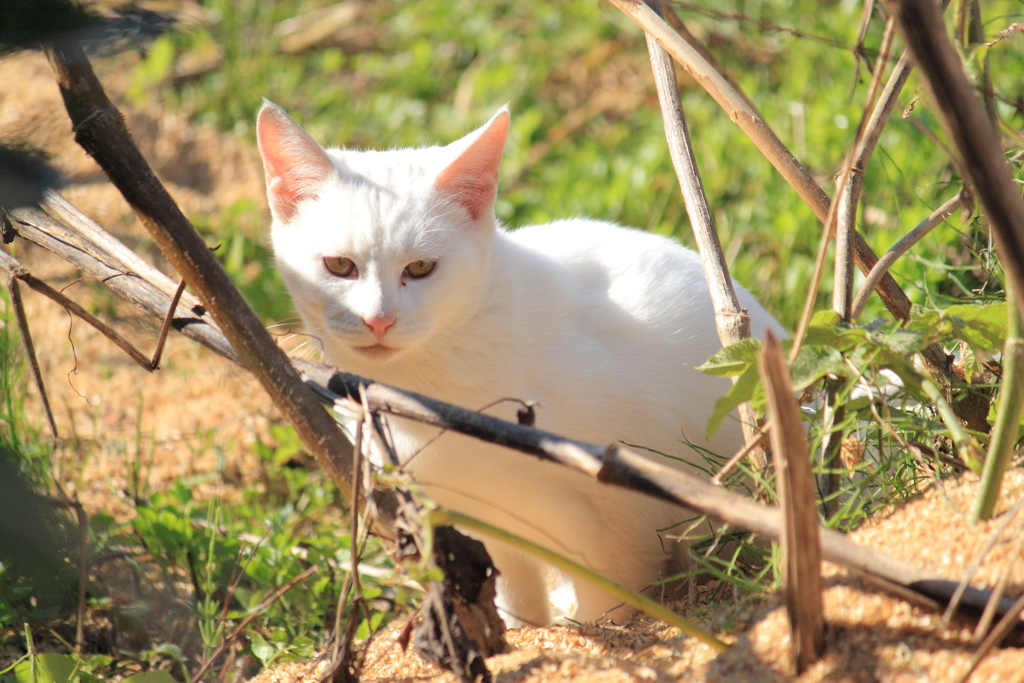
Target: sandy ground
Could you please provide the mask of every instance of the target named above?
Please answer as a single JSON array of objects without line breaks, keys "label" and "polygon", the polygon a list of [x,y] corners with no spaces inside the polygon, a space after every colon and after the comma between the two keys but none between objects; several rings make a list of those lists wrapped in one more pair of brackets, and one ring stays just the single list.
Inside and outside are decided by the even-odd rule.
[{"label": "sandy ground", "polygon": [[[91,511],[104,510],[121,520],[131,512],[132,468],[140,470],[142,489],[160,490],[182,477],[204,495],[240,496],[240,484],[256,471],[251,445],[258,437],[269,443],[268,423],[276,413],[256,382],[244,371],[177,335],[169,337],[162,368],[150,374],[136,365],[104,337],[48,299],[22,287],[31,330],[59,432],[55,477]],[[96,61],[96,69],[111,98],[120,106],[139,145],[187,216],[212,214],[246,198],[265,205],[262,172],[256,150],[233,137],[207,128],[192,128],[185,113],[141,111],[122,103],[131,57]],[[173,275],[116,189],[110,185],[97,165],[74,143],[69,121],[45,57],[39,53],[20,53],[0,61],[0,141],[29,144],[44,151],[69,184],[61,191],[70,201],[156,265]],[[34,273],[103,318],[111,320],[148,356],[154,347],[159,325],[85,279],[72,266],[19,239],[10,252]],[[41,404],[33,386],[26,404],[37,425],[43,425]]]},{"label": "sandy ground", "polygon": [[[511,651],[487,660],[493,678],[498,682],[547,683],[570,680],[603,681],[718,681],[736,683],[771,681],[900,682],[960,681],[969,668],[976,645],[972,642],[973,624],[957,621],[945,627],[940,614],[874,590],[836,566],[824,562],[823,604],[827,628],[827,651],[823,658],[800,677],[792,676],[788,619],[778,596],[768,596],[764,602],[749,598],[717,606],[717,611],[699,610],[691,618],[732,646],[723,655],[661,623],[639,616],[624,627],[587,627],[520,628],[507,633]],[[992,587],[1006,571],[1006,594],[1016,597],[1024,588],[1024,563],[1020,541],[1024,536],[1024,513],[1005,525],[1007,514],[974,527],[968,521],[977,488],[977,478],[970,475],[961,480],[945,482],[887,516],[875,519],[851,535],[852,539],[954,578],[961,578],[994,536],[996,540],[971,581],[976,586]],[[380,634],[367,651],[363,680],[457,682],[457,678],[401,650],[397,642],[402,622]],[[1008,683],[1024,682],[1024,648],[996,649],[983,659],[969,681]],[[293,664],[262,673],[249,683],[316,683],[325,663]],[[1024,470],[1016,469],[1008,475],[1006,501],[1024,498]]]},{"label": "sandy ground", "polygon": [[[143,487],[156,491],[183,477],[203,496],[238,497],[241,483],[259,485],[251,444],[258,438],[269,442],[268,426],[276,414],[257,384],[242,371],[179,336],[170,338],[164,368],[151,374],[135,366],[104,338],[41,296],[24,293],[33,334],[60,430],[55,477],[91,511],[103,510],[123,519],[131,513],[132,467],[140,467]],[[524,628],[508,633],[512,651],[489,659],[488,665],[498,681],[669,681],[790,681],[788,626],[776,597],[764,602],[741,600],[695,616],[733,646],[721,656],[661,623],[639,618],[623,628]],[[828,652],[800,681],[956,681],[965,671],[974,648],[969,625],[943,626],[940,615],[869,589],[835,567],[826,565],[825,615],[829,625]],[[0,60],[0,141],[26,141],[45,150],[71,183],[63,193],[76,205],[162,268],[162,262],[122,199],[72,141],[70,127],[43,56],[29,53]],[[142,149],[188,215],[210,214],[245,198],[263,203],[262,175],[255,149],[229,135],[190,125],[186,113],[139,111],[123,106]],[[972,565],[1002,520],[971,527],[966,518],[977,484],[969,478],[947,483],[884,518],[877,518],[854,534],[854,539],[956,578]],[[78,278],[73,269],[36,248],[18,242],[12,252],[36,274],[116,323],[145,350],[153,347],[157,325]],[[455,680],[396,646],[398,623],[370,643],[363,677],[369,680]],[[999,537],[972,581],[990,587],[1005,570],[1008,595],[1016,597],[1024,588],[1024,559],[1016,540],[1024,536],[1024,515],[1020,515]],[[1005,648],[988,655],[970,681],[1024,681],[1024,649]],[[259,675],[255,682],[315,681],[316,665],[295,664]],[[127,84],[123,63],[100,61],[96,70],[118,104]],[[1024,496],[1024,470],[1012,470],[1004,500],[1010,503]],[[44,425],[34,388],[27,401],[38,426]]]}]

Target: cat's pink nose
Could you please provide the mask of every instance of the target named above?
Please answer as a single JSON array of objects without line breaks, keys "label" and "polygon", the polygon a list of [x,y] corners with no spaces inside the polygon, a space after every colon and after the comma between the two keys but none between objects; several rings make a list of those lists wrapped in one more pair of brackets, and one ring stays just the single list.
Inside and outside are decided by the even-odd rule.
[{"label": "cat's pink nose", "polygon": [[389,328],[395,324],[396,319],[392,317],[374,317],[372,318],[364,319],[364,324],[368,326],[374,334],[379,341]]}]

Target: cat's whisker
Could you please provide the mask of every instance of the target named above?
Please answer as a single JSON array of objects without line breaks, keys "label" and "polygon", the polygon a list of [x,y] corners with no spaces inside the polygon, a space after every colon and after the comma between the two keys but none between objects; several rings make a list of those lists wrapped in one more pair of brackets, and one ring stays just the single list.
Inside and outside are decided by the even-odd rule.
[{"label": "cat's whisker", "polygon": [[293,317],[291,318],[287,318],[271,324],[267,326],[267,330],[272,330],[277,328],[294,326],[302,324],[301,318],[297,317]]}]

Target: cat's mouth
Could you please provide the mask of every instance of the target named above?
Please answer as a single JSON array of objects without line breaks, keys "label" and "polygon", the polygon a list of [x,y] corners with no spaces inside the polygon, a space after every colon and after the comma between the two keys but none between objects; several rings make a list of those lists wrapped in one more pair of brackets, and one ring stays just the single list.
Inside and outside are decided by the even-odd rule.
[{"label": "cat's mouth", "polygon": [[367,346],[359,346],[353,347],[355,350],[373,359],[385,359],[398,351],[398,349],[381,344],[374,344]]}]

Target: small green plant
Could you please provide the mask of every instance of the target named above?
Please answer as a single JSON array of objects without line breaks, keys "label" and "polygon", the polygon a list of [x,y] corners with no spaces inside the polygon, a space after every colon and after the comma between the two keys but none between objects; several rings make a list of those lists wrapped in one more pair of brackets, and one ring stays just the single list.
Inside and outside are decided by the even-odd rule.
[{"label": "small green plant", "polygon": [[[813,317],[803,344],[791,366],[795,390],[809,390],[827,376],[836,388],[839,404],[845,406],[844,418],[830,429],[850,437],[843,464],[817,466],[817,474],[839,474],[845,482],[835,496],[839,502],[838,511],[826,524],[841,529],[854,528],[879,506],[895,502],[917,492],[921,484],[950,470],[975,466],[972,453],[987,442],[987,433],[963,428],[953,408],[973,394],[992,390],[969,380],[986,370],[979,360],[1001,350],[1005,340],[1007,311],[1005,301],[982,304],[959,304],[943,310],[918,311],[905,328],[879,320],[858,326],[845,324],[831,311],[820,312]],[[751,400],[759,412],[765,407],[755,361],[762,344],[757,340],[746,340],[722,350],[698,369],[716,376],[740,378],[716,405],[709,432],[742,401]],[[962,348],[962,376],[948,388],[948,401],[914,363],[914,355],[932,343]],[[805,412],[809,420],[812,452],[820,451],[825,434],[819,406]]]}]

